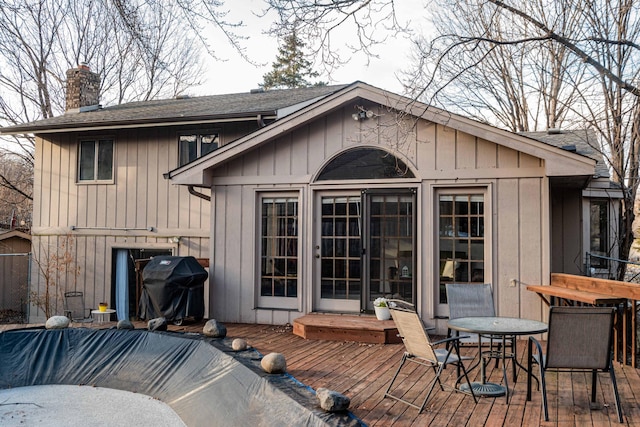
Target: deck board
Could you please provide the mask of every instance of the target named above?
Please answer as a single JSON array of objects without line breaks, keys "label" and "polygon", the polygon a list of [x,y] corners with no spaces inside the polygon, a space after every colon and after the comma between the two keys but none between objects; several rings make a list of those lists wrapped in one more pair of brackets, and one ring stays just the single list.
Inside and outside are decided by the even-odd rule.
[{"label": "deck board", "polygon": [[[592,408],[590,404],[590,374],[547,373],[550,422],[544,422],[541,407],[541,393],[534,388],[531,402],[526,402],[526,374],[519,370],[518,381],[514,384],[508,366],[509,384],[514,387],[508,405],[504,397],[480,398],[476,405],[470,396],[436,390],[427,404],[427,409],[421,414],[415,409],[389,398],[383,398],[383,394],[397,367],[404,351],[403,344],[365,344],[353,342],[306,340],[293,334],[290,326],[226,324],[229,338],[243,338],[263,355],[272,352],[284,353],[287,361],[288,372],[298,380],[314,389],[325,387],[343,393],[349,397],[353,414],[371,426],[420,426],[447,427],[470,426],[589,426],[598,427],[622,425],[640,427],[640,377],[638,369],[614,363],[625,424],[617,423],[609,375],[599,373],[597,404]],[[415,397],[423,390],[426,380],[419,375],[417,366],[408,374],[404,386]],[[501,382],[503,369],[495,369],[495,362],[487,367],[490,381]],[[172,326],[168,329],[177,331],[200,332],[203,324]],[[525,362],[526,345],[522,342],[517,346],[519,361]],[[470,346],[462,348],[463,355],[475,356],[478,347]],[[452,383],[455,369],[446,369],[445,382]],[[472,380],[479,378],[478,370],[471,371]],[[112,323],[90,327],[113,327]],[[135,327],[144,327],[144,323],[138,322]]]}]

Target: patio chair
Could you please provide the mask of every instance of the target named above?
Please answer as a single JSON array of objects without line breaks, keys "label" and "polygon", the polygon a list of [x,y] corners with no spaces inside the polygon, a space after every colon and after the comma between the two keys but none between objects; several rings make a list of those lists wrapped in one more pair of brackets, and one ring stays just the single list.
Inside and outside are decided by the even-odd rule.
[{"label": "patio chair", "polygon": [[68,318],[74,322],[91,322],[94,320],[89,316],[86,315],[90,313],[90,310],[86,310],[85,308],[83,292],[77,291],[64,292],[64,308],[65,314]]},{"label": "patio chair", "polygon": [[[544,355],[540,343],[534,337],[530,337],[527,390],[527,400],[531,400],[531,387],[532,363],[538,363],[540,370],[540,380],[542,395],[542,403],[545,421],[549,421],[545,375],[547,370],[554,370],[558,372],[592,372],[591,402],[595,402],[596,398],[597,375],[598,371],[609,372],[613,389],[615,404],[619,422],[623,422],[619,395],[614,370],[612,364],[612,346],[614,313],[615,307],[550,307],[547,348]],[[532,354],[531,347],[532,342],[535,346],[537,352]]]},{"label": "patio chair", "polygon": [[[465,317],[496,317],[492,289],[490,284],[446,283],[447,302],[449,307],[449,318],[453,319]],[[483,354],[496,359],[496,368],[499,362],[502,344],[502,336],[483,335],[482,337],[489,339],[490,351]],[[506,344],[509,348],[511,353],[515,354],[516,350],[515,337],[507,337]],[[470,342],[478,342],[479,339],[477,335],[471,335]],[[515,364],[513,364],[513,376],[516,377],[516,373]],[[451,330],[447,333],[451,337]]]},{"label": "patio chair", "polygon": [[[389,308],[396,327],[403,342],[406,350],[403,355],[399,366],[383,396],[397,400],[417,409],[422,412],[437,383],[444,392],[444,386],[440,378],[444,368],[448,365],[452,365],[462,370],[463,376],[456,379],[456,386],[464,376],[470,391],[463,391],[454,386],[452,390],[471,395],[476,403],[477,403],[463,360],[469,359],[460,356],[458,343],[461,337],[451,337],[440,341],[432,342],[418,314],[412,305],[403,301],[392,300]],[[434,369],[434,377],[427,385],[428,390],[424,399],[421,404],[416,404],[417,398],[412,401],[407,400],[402,396],[397,396],[391,393],[398,391],[399,387],[392,389],[402,369],[408,361],[414,363]],[[434,348],[440,344],[452,344],[444,348]]]}]

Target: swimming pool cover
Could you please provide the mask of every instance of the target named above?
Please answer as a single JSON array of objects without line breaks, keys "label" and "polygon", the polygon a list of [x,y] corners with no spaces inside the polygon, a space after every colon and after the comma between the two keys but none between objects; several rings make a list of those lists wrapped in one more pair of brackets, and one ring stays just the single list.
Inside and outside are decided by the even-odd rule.
[{"label": "swimming pool cover", "polygon": [[313,391],[287,374],[276,375],[264,373],[259,367],[261,355],[255,349],[236,353],[231,350],[229,340],[207,338],[201,335],[170,332],[152,332],[141,329],[132,330],[68,328],[59,330],[31,329],[12,330],[0,333],[0,388],[55,384],[96,386],[135,392],[154,397],[169,405],[180,417],[187,426],[245,425],[260,426],[358,426],[364,424],[350,413],[334,414],[325,412],[319,407]]}]

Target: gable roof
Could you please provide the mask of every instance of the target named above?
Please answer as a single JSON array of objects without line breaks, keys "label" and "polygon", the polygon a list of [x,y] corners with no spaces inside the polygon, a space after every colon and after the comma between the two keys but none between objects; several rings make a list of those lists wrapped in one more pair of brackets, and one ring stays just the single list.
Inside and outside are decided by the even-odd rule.
[{"label": "gable roof", "polygon": [[12,238],[17,238],[31,241],[31,235],[18,230],[13,229],[13,230],[4,231],[0,232],[0,241]]},{"label": "gable roof", "polygon": [[49,133],[88,130],[100,130],[130,127],[168,126],[193,122],[198,123],[229,121],[252,118],[269,119],[274,120],[347,86],[345,85],[334,85],[292,89],[263,91],[196,97],[192,98],[186,97],[170,99],[133,102],[89,111],[69,113],[59,116],[14,126],[0,127],[0,134]]},{"label": "gable roof", "polygon": [[361,82],[355,82],[273,123],[235,141],[225,145],[206,155],[163,175],[177,184],[200,186],[208,186],[206,170],[214,168],[243,154],[274,138],[305,124],[311,119],[318,117],[357,99],[365,99],[383,106],[407,113],[444,126],[468,133],[489,141],[545,160],[547,176],[578,176],[591,177],[594,172],[595,161],[588,157],[556,147],[552,145],[481,123],[369,85]]}]

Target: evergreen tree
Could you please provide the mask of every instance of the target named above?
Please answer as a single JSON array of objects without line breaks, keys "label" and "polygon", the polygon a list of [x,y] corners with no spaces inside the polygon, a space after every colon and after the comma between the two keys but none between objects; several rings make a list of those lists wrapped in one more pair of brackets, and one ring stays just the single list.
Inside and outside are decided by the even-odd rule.
[{"label": "evergreen tree", "polygon": [[308,87],[314,85],[324,85],[324,83],[311,83],[306,79],[318,77],[319,74],[311,69],[312,64],[305,56],[303,51],[305,44],[297,36],[295,31],[284,38],[284,44],[279,47],[276,60],[272,65],[273,69],[263,76],[264,81],[259,86],[265,90],[275,89]]}]

